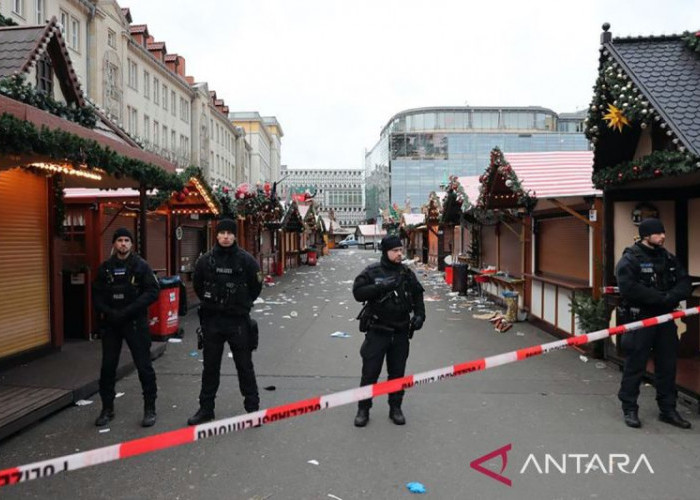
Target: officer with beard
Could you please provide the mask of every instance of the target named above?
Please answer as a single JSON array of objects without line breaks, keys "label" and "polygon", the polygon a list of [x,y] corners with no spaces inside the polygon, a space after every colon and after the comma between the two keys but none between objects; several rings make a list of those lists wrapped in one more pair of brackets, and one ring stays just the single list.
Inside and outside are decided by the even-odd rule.
[{"label": "officer with beard", "polygon": [[[625,249],[615,271],[622,301],[619,318],[626,323],[668,313],[674,310],[680,302],[690,296],[691,284],[688,275],[675,256],[663,248],[665,240],[665,229],[660,219],[650,218],[642,221],[639,226],[640,241]],[[622,380],[618,395],[621,402],[625,425],[635,428],[641,427],[637,401],[639,389],[650,353],[654,356],[656,399],[660,411],[658,420],[683,429],[689,429],[692,425],[680,416],[676,408],[677,393],[675,384],[677,352],[679,340],[674,322],[668,322],[642,329],[624,334],[620,340],[626,355]]]},{"label": "officer with beard", "polygon": [[[403,377],[409,352],[409,343],[414,331],[421,329],[425,320],[425,308],[423,300],[423,288],[413,272],[402,264],[403,252],[401,239],[396,236],[387,236],[381,242],[382,255],[379,263],[370,264],[353,282],[353,297],[359,302],[366,302],[360,317],[360,331],[366,331],[366,336],[359,352],[363,360],[361,386],[377,383],[385,358],[389,380]],[[389,418],[397,425],[404,425],[406,421],[401,409],[404,390],[389,394],[388,398],[390,407]],[[354,420],[354,426],[363,427],[368,423],[372,399],[359,401],[357,414]]]},{"label": "officer with beard", "polygon": [[150,354],[151,341],[148,328],[148,306],[159,297],[159,284],[150,266],[140,257],[132,252],[133,236],[127,228],[121,228],[116,230],[113,236],[113,255],[100,266],[92,289],[95,308],[101,318],[102,336],[102,363],[99,384],[99,391],[102,402],[102,410],[94,425],[99,427],[107,425],[114,417],[115,378],[123,341],[127,343],[132,355],[142,387],[144,402],[144,415],[141,426],[150,427],[156,423],[155,399],[157,394],[156,377],[151,361]]},{"label": "officer with beard", "polygon": [[217,242],[211,251],[201,256],[196,262],[193,281],[194,289],[201,301],[200,312],[200,323],[203,336],[203,370],[198,412],[187,420],[189,425],[196,425],[214,419],[215,398],[219,386],[221,362],[225,343],[229,344],[237,371],[240,391],[244,398],[244,408],[248,413],[259,410],[259,396],[251,353],[258,347],[257,325],[250,317],[250,311],[254,301],[260,295],[262,287],[262,274],[257,261],[236,244],[236,221],[224,218],[218,222],[216,229]]}]

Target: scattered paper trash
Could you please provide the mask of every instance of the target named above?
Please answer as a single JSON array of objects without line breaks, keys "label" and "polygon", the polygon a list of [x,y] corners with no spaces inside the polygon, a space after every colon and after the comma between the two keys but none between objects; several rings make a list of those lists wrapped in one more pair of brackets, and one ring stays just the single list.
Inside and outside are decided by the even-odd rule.
[{"label": "scattered paper trash", "polygon": [[426,489],[424,485],[422,483],[418,482],[410,482],[406,484],[406,486],[411,493],[420,493],[418,494],[426,493]]},{"label": "scattered paper trash", "polygon": [[233,356],[231,352],[228,353],[228,358],[233,358]]},{"label": "scattered paper trash", "polygon": [[330,335],[331,337],[342,338],[347,338],[351,337],[351,335],[345,332],[340,331],[336,331]]},{"label": "scattered paper trash", "polygon": [[75,402],[76,407],[77,406],[84,406],[92,404],[94,402],[91,400],[86,400],[82,399]]},{"label": "scattered paper trash", "polygon": [[263,390],[272,391],[276,390],[276,386],[272,385],[268,386],[265,386]]},{"label": "scattered paper trash", "polygon": [[260,304],[265,303],[264,299],[263,299],[259,297],[254,301],[254,304]]},{"label": "scattered paper trash", "polygon": [[198,351],[191,351],[189,354],[190,357],[197,357],[198,355]]},{"label": "scattered paper trash", "polygon": [[182,341],[182,339],[180,338],[171,338],[167,340],[169,341],[167,342],[172,343],[181,343]]},{"label": "scattered paper trash", "polygon": [[525,336],[525,333],[518,331],[517,333],[516,331],[516,336]]},{"label": "scattered paper trash", "polygon": [[119,392],[115,394],[115,398],[119,398],[123,396],[124,396],[125,393],[123,392]]},{"label": "scattered paper trash", "polygon": [[297,317],[298,315],[299,314],[295,311],[291,311],[290,314],[291,317]]},{"label": "scattered paper trash", "polygon": [[588,357],[583,355],[580,355],[579,357],[581,361],[585,362],[586,364],[588,361]]},{"label": "scattered paper trash", "polygon": [[328,496],[328,497],[333,499],[336,500],[342,500],[341,498],[335,495],[329,493]]},{"label": "scattered paper trash", "polygon": [[319,465],[319,462],[316,460],[310,460],[306,462],[313,465]]},{"label": "scattered paper trash", "polygon": [[604,369],[606,368],[606,364],[602,362],[596,362],[595,367],[598,369]]},{"label": "scattered paper trash", "polygon": [[99,429],[98,432],[101,433],[105,433],[110,432],[110,428],[102,428],[104,429]]}]

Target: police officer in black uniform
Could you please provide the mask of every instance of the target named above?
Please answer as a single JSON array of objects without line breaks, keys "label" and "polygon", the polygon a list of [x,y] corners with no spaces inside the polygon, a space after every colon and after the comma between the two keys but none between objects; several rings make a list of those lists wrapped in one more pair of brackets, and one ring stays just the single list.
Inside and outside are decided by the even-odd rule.
[{"label": "police officer in black uniform", "polygon": [[[404,376],[406,363],[409,352],[409,341],[415,330],[420,330],[425,320],[425,308],[423,300],[423,288],[413,272],[401,263],[403,256],[402,241],[396,236],[387,236],[381,242],[382,255],[379,263],[371,264],[356,277],[353,286],[353,296],[358,301],[367,303],[361,314],[361,331],[366,331],[366,336],[359,353],[363,359],[361,386],[377,383],[386,356],[388,379],[400,378]],[[404,391],[389,393],[390,419],[397,425],[404,425],[406,421],[401,409]],[[354,421],[354,426],[363,427],[368,423],[372,399],[359,401],[357,414]]]},{"label": "police officer in black uniform", "polygon": [[[690,279],[676,257],[663,248],[665,240],[665,230],[661,220],[650,218],[642,221],[639,226],[640,241],[625,249],[615,272],[622,300],[620,308],[620,319],[626,323],[671,312],[690,295],[691,289]],[[620,338],[622,348],[626,354],[623,376],[618,396],[622,404],[624,422],[628,427],[641,428],[637,401],[639,389],[650,353],[654,355],[656,398],[660,412],[659,417],[660,421],[688,430],[692,425],[680,416],[676,408],[677,393],[675,383],[678,340],[676,326],[672,321],[627,333]]]},{"label": "police officer in black uniform", "polygon": [[219,386],[221,362],[225,343],[229,344],[237,371],[240,391],[244,398],[244,407],[247,412],[257,411],[259,407],[259,398],[251,352],[258,347],[257,325],[250,317],[250,310],[262,287],[262,276],[258,262],[248,253],[237,246],[236,239],[236,221],[222,218],[216,226],[217,241],[213,249],[199,258],[196,263],[194,275],[194,290],[201,301],[200,312],[200,323],[203,335],[203,372],[198,412],[187,420],[189,425],[196,425],[214,419],[215,398]]},{"label": "police officer in black uniform", "polygon": [[130,350],[137,369],[142,388],[144,401],[144,415],[141,426],[150,427],[156,423],[155,401],[157,393],[156,376],[151,362],[150,353],[151,341],[148,328],[148,306],[159,297],[159,284],[151,268],[146,261],[132,252],[133,236],[127,228],[121,228],[116,230],[113,236],[113,255],[100,265],[92,290],[95,308],[101,318],[102,364],[99,385],[99,390],[102,402],[102,410],[95,422],[95,426],[106,426],[114,417],[115,377],[123,342],[125,340]]}]

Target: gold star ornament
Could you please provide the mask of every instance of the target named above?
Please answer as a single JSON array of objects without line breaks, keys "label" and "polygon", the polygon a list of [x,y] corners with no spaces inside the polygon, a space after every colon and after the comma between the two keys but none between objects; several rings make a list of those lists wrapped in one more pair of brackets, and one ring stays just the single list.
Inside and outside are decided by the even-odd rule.
[{"label": "gold star ornament", "polygon": [[630,126],[629,120],[625,117],[620,109],[610,103],[608,106],[608,114],[603,115],[603,119],[607,122],[607,126],[612,129],[618,128],[618,132],[622,132],[622,130],[625,125]]}]

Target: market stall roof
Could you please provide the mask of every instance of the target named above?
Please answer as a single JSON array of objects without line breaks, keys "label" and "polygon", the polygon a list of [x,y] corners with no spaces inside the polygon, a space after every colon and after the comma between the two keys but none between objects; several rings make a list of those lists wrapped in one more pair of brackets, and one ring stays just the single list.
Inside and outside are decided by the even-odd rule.
[{"label": "market stall roof", "polygon": [[386,236],[387,232],[380,225],[376,224],[369,225],[358,225],[355,232],[359,232],[360,235],[367,237],[369,236],[374,237],[381,237]]},{"label": "market stall roof", "polygon": [[475,204],[479,196],[479,185],[480,187],[479,175],[475,175],[473,176],[468,176],[458,177],[458,180],[463,188],[468,198],[469,204]]},{"label": "market stall roof", "polygon": [[425,214],[404,213],[401,217],[401,226],[417,226],[425,222]]},{"label": "market stall roof", "polygon": [[[52,70],[59,84],[62,97],[67,104],[80,108],[88,106],[70,59],[68,50],[55,16],[45,25],[0,27],[0,78],[19,78],[11,81],[14,86],[29,85],[20,78],[29,75],[39,61],[48,56]],[[0,115],[7,115],[13,119],[38,130],[45,126],[51,131],[59,130],[81,139],[95,141],[101,147],[133,160],[149,164],[171,173],[175,173],[175,165],[155,154],[145,151],[132,139],[98,109],[92,108],[97,120],[94,128],[88,128],[12,98],[0,94]],[[139,185],[138,180],[125,176],[111,176],[95,165],[85,168],[76,166],[67,160],[60,161],[45,152],[27,153],[18,150],[17,154],[7,154],[0,157],[0,169],[32,166],[32,168],[65,174],[65,186],[70,187],[135,187]]]},{"label": "market stall roof", "polygon": [[593,153],[589,151],[574,151],[572,152],[551,152],[505,153],[505,158],[511,166],[526,191],[532,191],[537,198],[556,198],[576,196],[599,196],[603,193],[594,187],[592,182],[593,162]]},{"label": "market stall roof", "polygon": [[187,181],[183,190],[170,196],[161,208],[165,206],[174,214],[205,214],[218,215],[222,212],[222,208],[217,198],[213,194],[207,183],[197,176],[192,176]]}]

